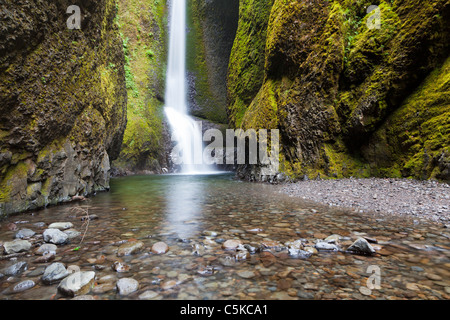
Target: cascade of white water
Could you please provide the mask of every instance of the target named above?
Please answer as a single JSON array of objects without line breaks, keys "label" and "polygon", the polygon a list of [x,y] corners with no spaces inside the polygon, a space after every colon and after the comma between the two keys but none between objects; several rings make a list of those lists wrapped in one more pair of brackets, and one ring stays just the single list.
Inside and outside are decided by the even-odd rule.
[{"label": "cascade of white water", "polygon": [[165,108],[165,112],[171,128],[173,136],[173,140],[178,144],[172,152],[172,159],[176,164],[180,164],[182,169],[182,173],[192,174],[204,172],[210,170],[207,165],[203,165],[203,160],[202,156],[203,148],[202,132],[196,122],[187,113],[186,88],[186,0],[171,0],[171,6],[169,32],[170,32],[168,65],[166,77]]}]

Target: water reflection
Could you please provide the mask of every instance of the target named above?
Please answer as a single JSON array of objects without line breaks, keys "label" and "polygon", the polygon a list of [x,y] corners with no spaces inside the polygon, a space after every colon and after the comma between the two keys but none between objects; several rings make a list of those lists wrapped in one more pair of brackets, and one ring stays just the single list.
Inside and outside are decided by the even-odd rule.
[{"label": "water reflection", "polygon": [[204,181],[208,177],[197,176],[194,178],[187,175],[180,175],[178,176],[173,176],[170,183],[166,184],[165,194],[166,206],[166,220],[170,228],[181,238],[187,238],[192,237],[197,230],[201,228],[202,210],[202,205],[204,201],[205,193],[205,185]]}]

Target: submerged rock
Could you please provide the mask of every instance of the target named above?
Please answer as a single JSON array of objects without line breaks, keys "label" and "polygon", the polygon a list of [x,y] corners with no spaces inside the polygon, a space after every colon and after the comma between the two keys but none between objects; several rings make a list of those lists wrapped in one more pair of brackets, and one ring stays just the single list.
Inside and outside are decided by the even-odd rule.
[{"label": "submerged rock", "polygon": [[21,229],[15,234],[15,238],[18,239],[28,239],[35,235],[35,232],[33,230],[29,229]]},{"label": "submerged rock", "polygon": [[162,242],[156,242],[152,247],[151,252],[155,254],[164,254],[168,252],[169,251],[169,247],[166,243]]},{"label": "submerged rock", "polygon": [[3,245],[6,254],[11,254],[23,252],[27,251],[31,248],[31,244],[29,241],[25,240],[19,240],[17,239],[9,242],[5,242]]},{"label": "submerged rock", "polygon": [[122,257],[120,256],[125,256],[132,255],[132,254],[140,252],[144,247],[144,243],[141,241],[132,241],[125,243],[120,246],[117,253],[117,256]]},{"label": "submerged rock", "polygon": [[139,286],[139,282],[137,280],[130,278],[123,278],[119,280],[118,280],[116,284],[116,286],[120,295],[127,295],[134,292],[138,290]]},{"label": "submerged rock", "polygon": [[368,241],[363,238],[358,238],[353,244],[347,248],[347,251],[359,254],[374,254],[375,252],[374,248],[368,243]]},{"label": "submerged rock", "polygon": [[5,275],[10,276],[15,276],[20,274],[26,270],[27,270],[28,266],[27,262],[21,261],[14,264],[7,268],[2,271]]},{"label": "submerged rock", "polygon": [[222,244],[222,248],[226,250],[236,250],[239,245],[242,245],[242,241],[240,240],[227,240]]},{"label": "submerged rock", "polygon": [[315,248],[320,251],[337,251],[339,250],[338,246],[337,246],[334,244],[322,241],[320,241],[315,244]]},{"label": "submerged rock", "polygon": [[69,273],[63,264],[59,262],[55,262],[48,266],[45,270],[43,275],[41,279],[42,279],[43,283],[47,284],[51,284],[63,279],[69,275]]},{"label": "submerged rock", "polygon": [[59,284],[57,288],[60,293],[64,295],[73,297],[80,295],[84,295],[88,293],[93,285],[95,277],[95,272],[91,271],[81,271],[73,274],[67,277]]},{"label": "submerged rock", "polygon": [[59,244],[64,244],[68,242],[69,236],[65,233],[61,231],[58,229],[46,229],[43,234],[44,240],[44,241],[48,243]]},{"label": "submerged rock", "polygon": [[64,230],[68,229],[73,228],[73,224],[70,222],[57,222],[50,224],[48,227],[48,229],[55,229]]}]

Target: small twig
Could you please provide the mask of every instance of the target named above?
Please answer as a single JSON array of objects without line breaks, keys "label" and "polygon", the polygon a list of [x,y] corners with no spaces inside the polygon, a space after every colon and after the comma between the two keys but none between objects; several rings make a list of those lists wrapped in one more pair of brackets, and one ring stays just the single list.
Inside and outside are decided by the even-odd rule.
[{"label": "small twig", "polygon": [[84,222],[82,225],[82,227],[86,225],[82,238],[79,244],[81,247],[81,245],[83,242],[87,232],[89,225],[90,218],[89,213],[89,207],[86,208],[86,209],[79,207],[74,207],[70,209],[73,210],[78,210],[86,214],[84,221]]}]

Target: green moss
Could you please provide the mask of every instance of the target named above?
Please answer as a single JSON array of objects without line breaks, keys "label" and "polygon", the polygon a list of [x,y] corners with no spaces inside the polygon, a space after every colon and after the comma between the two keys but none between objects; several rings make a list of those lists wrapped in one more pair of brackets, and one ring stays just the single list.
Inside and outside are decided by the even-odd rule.
[{"label": "green moss", "polygon": [[[166,1],[142,1],[134,0],[128,1],[122,0],[118,2],[119,15],[117,20],[123,40],[123,49],[125,57],[125,76],[128,95],[127,124],[119,158],[113,165],[131,169],[142,168],[151,169],[155,159],[160,160],[163,154],[164,146],[162,145],[163,117],[162,111],[163,105],[159,100],[164,94],[164,89],[166,50],[165,46],[167,17],[166,6]],[[113,88],[108,83],[108,78],[115,75],[104,72],[102,79],[102,86],[106,92]]]},{"label": "green moss", "polygon": [[270,13],[274,2],[273,0],[266,1],[246,0],[241,0],[239,10],[239,22],[234,44],[232,50],[230,58],[228,76],[228,93],[230,100],[228,107],[229,120],[232,127],[240,127],[243,116],[246,110],[259,91],[264,79],[264,70],[266,39]]},{"label": "green moss", "polygon": [[365,150],[366,158],[373,163],[373,167],[378,168],[384,172],[389,172],[389,167],[395,167],[402,172],[402,176],[426,179],[435,176],[439,176],[438,159],[445,153],[449,151],[450,121],[450,111],[447,106],[450,99],[450,58],[442,66],[435,70],[413,94],[403,103],[401,107],[390,116],[373,137],[369,146]]}]

